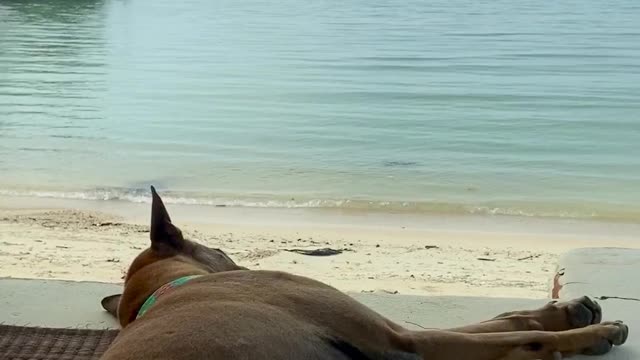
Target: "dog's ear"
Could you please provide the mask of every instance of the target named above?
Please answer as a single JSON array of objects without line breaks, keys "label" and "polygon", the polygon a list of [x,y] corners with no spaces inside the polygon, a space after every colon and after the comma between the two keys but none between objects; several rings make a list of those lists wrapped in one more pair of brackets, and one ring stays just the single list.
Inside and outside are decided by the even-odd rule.
[{"label": "dog's ear", "polygon": [[151,242],[151,248],[156,251],[177,250],[181,250],[185,242],[181,231],[177,227],[173,225],[161,198],[160,197],[153,186],[151,186],[152,200],[152,208],[150,234]]},{"label": "dog's ear", "polygon": [[104,309],[110,314],[116,318],[118,318],[118,307],[121,296],[121,294],[114,294],[116,295],[111,295],[106,297],[102,299],[101,304]]}]

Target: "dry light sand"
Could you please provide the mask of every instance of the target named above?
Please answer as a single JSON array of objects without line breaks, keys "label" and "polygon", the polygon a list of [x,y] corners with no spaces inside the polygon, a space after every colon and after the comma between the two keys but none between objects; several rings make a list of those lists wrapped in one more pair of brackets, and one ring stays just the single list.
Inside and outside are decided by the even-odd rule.
[{"label": "dry light sand", "polygon": [[[558,255],[571,248],[590,246],[611,246],[638,247],[635,240],[640,232],[640,226],[627,224],[562,223],[504,218],[446,218],[422,217],[399,214],[346,214],[306,211],[252,210],[201,208],[168,204],[173,220],[189,238],[224,250],[241,265],[254,269],[282,270],[318,279],[345,291],[364,292],[380,291],[404,294],[544,298],[549,296],[549,285]],[[119,282],[132,259],[148,245],[148,204],[130,204],[111,202],[60,201],[22,198],[0,198],[0,277],[38,278]],[[340,255],[319,257],[302,255],[286,251],[290,249],[313,249],[326,247],[345,250]]]}]

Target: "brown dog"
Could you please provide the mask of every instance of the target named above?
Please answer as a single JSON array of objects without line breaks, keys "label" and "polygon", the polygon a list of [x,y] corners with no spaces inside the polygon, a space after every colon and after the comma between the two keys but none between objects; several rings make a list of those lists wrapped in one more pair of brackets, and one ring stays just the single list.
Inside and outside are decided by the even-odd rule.
[{"label": "brown dog", "polygon": [[576,353],[601,354],[626,341],[628,327],[620,322],[601,323],[601,310],[598,304],[585,297],[565,303],[551,303],[537,310],[506,313],[486,322],[455,329],[416,331],[407,330],[385,318],[332,287],[311,279],[275,271],[250,271],[237,265],[223,252],[184,239],[180,230],[173,225],[160,198],[152,187],[151,247],[140,254],[133,262],[126,276],[124,293],[103,299],[103,306],[118,318],[123,330],[104,355],[103,360],[214,359],[299,359],[372,360],[376,359],[483,360],[499,360],[556,359]]}]

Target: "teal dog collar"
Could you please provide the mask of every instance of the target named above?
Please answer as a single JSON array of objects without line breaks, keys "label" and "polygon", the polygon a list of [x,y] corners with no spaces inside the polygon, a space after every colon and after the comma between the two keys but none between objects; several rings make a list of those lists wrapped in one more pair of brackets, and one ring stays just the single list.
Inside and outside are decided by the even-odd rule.
[{"label": "teal dog collar", "polygon": [[159,297],[167,293],[172,291],[172,290],[185,284],[191,280],[195,278],[201,277],[203,275],[193,275],[181,277],[163,285],[152,294],[147,299],[143,304],[137,314],[136,319],[137,319],[144,315],[157,301]]}]

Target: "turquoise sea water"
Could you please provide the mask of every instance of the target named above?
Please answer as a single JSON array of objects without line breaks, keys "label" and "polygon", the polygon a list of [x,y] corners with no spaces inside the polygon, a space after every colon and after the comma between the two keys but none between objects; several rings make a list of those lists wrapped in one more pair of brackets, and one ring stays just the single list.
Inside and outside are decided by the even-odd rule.
[{"label": "turquoise sea water", "polygon": [[612,219],[640,222],[640,4],[636,0],[537,2],[518,0],[482,2],[467,0],[406,1],[360,0],[337,1],[127,0],[0,0],[0,194],[147,201],[150,182],[165,190],[169,202],[234,206],[355,208],[365,210],[491,214]]}]

